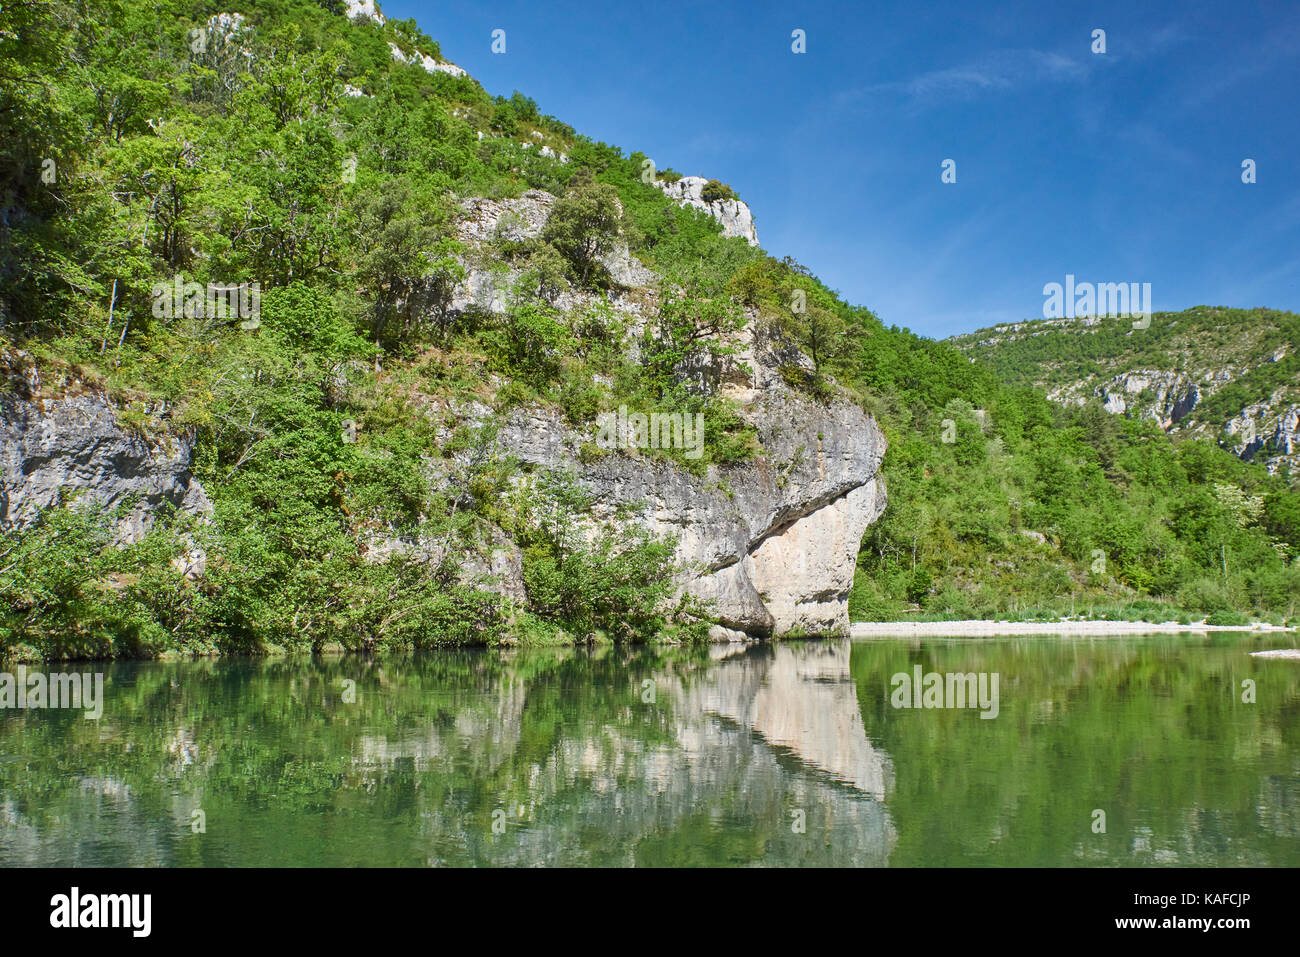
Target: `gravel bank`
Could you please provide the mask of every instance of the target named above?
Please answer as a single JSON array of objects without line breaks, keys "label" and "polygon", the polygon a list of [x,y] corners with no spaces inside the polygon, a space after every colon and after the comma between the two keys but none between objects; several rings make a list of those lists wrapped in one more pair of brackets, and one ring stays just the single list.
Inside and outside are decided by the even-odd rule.
[{"label": "gravel bank", "polygon": [[933,622],[856,622],[851,625],[851,637],[968,637],[1022,635],[1069,635],[1092,636],[1191,633],[1202,633],[1214,631],[1295,631],[1295,629],[1259,623],[1248,626],[1216,626],[1203,623],[1181,624],[1177,622],[1156,623],[1100,620],[1076,620],[1051,622],[1017,621],[958,620]]}]

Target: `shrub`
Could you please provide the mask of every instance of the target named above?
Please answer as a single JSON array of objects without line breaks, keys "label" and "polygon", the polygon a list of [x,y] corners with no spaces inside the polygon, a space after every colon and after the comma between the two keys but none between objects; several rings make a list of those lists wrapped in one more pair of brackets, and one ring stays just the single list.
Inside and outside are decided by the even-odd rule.
[{"label": "shrub", "polygon": [[929,570],[923,566],[918,566],[911,574],[906,587],[906,595],[909,602],[919,603],[928,596],[933,585],[933,578]]},{"label": "shrub", "polygon": [[1250,624],[1250,618],[1242,613],[1230,610],[1220,610],[1214,612],[1207,617],[1206,624],[1217,626],[1244,626]]},{"label": "shrub", "polygon": [[730,186],[712,178],[703,186],[702,195],[704,202],[708,204],[736,198],[734,192]]},{"label": "shrub", "polygon": [[1177,595],[1177,603],[1182,607],[1201,612],[1227,611],[1233,608],[1234,604],[1229,589],[1220,582],[1210,578],[1198,578],[1179,588]]},{"label": "shrub", "polygon": [[702,635],[706,627],[701,609],[681,604],[671,607],[675,567],[673,543],[657,539],[626,516],[588,520],[593,499],[568,472],[542,473],[530,491],[525,519],[515,533],[524,544],[524,581],[531,609],[580,637],[599,632],[615,639],[644,640],[656,636],[671,623],[683,624],[690,634]]}]

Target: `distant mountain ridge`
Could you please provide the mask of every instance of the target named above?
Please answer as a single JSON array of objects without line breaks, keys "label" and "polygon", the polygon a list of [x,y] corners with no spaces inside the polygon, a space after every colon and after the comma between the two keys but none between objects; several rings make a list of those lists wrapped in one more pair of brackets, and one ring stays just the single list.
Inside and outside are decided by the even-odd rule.
[{"label": "distant mountain ridge", "polygon": [[1273,472],[1295,470],[1300,461],[1300,316],[1287,311],[1200,306],[1180,312],[1153,313],[1149,329],[1135,329],[1127,319],[1102,317],[1038,320],[1001,324],[947,340],[967,355],[989,364],[1010,385],[1042,387],[1058,404],[1081,405],[1097,399],[1108,412],[1156,420],[1168,434],[1214,440],[1244,460],[1262,462]]}]

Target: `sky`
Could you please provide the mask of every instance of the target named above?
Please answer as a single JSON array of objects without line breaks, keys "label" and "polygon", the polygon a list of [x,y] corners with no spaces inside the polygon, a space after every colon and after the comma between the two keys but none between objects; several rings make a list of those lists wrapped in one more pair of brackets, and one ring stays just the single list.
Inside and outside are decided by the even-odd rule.
[{"label": "sky", "polygon": [[[826,3],[515,2],[431,3],[426,0],[380,0],[386,17],[412,18],[493,95],[520,91],[590,138],[647,154],[659,166],[730,183],[754,213],[761,245],[773,256],[792,256],[853,304],[870,307],[884,322],[939,338],[1007,321],[1042,317],[1047,282],[1146,282],[1156,311],[1212,305],[1300,310],[1300,1],[1265,3],[1144,0],[1113,3],[860,2]],[[505,53],[492,53],[492,32],[505,30]],[[804,30],[807,52],[792,52],[795,29]],[[944,160],[954,161],[955,183],[942,182]],[[1255,183],[1242,182],[1246,159],[1254,160]],[[1093,52],[1097,29],[1105,30],[1105,53]]]}]

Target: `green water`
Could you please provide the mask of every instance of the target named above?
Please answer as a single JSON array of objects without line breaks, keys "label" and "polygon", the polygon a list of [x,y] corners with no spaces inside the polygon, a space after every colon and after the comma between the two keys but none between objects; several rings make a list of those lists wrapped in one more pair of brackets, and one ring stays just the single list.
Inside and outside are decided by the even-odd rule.
[{"label": "green water", "polygon": [[[892,865],[1300,865],[1300,662],[1251,658],[1248,651],[1293,644],[1288,637],[1221,635],[1212,637],[796,642],[746,648],[444,653],[403,661],[214,661],[90,666],[106,672],[103,718],[95,722],[74,711],[0,711],[0,863],[7,865]],[[897,709],[891,706],[891,676],[922,671],[998,674],[999,715],[983,720],[978,709]],[[1254,681],[1255,703],[1241,701],[1245,679]],[[1105,811],[1105,833],[1095,833],[1096,810]]]}]

